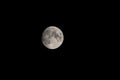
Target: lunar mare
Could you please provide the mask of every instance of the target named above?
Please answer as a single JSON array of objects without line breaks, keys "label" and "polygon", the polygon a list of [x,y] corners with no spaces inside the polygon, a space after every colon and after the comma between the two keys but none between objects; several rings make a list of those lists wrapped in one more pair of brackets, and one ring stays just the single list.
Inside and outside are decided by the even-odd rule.
[{"label": "lunar mare", "polygon": [[42,41],[45,47],[47,47],[49,49],[55,49],[59,47],[60,47],[63,42],[64,38],[62,31],[58,28],[54,26],[51,26],[47,28],[43,31],[42,37]]}]

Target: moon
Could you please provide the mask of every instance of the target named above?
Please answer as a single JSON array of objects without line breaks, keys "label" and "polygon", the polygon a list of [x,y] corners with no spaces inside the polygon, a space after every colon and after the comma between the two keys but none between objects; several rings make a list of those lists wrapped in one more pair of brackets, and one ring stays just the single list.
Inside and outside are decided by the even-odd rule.
[{"label": "moon", "polygon": [[42,37],[42,41],[43,45],[49,49],[55,49],[61,46],[63,42],[64,38],[63,32],[57,27],[55,26],[49,26],[51,27],[47,27],[43,32]]}]

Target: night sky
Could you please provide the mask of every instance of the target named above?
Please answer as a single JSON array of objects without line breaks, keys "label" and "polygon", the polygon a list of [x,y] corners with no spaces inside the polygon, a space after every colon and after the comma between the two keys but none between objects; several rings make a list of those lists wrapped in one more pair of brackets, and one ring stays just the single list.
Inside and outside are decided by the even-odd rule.
[{"label": "night sky", "polygon": [[48,14],[49,15],[42,15],[40,18],[40,19],[34,21],[32,27],[32,39],[33,43],[32,41],[32,46],[34,46],[32,50],[33,52],[39,56],[65,56],[65,40],[63,43],[58,49],[52,50],[48,49],[43,45],[41,40],[42,34],[45,28],[49,27],[50,26],[55,26],[61,29],[62,30],[64,35],[65,35],[65,27],[64,29],[65,26],[64,17],[56,16]]},{"label": "night sky", "polygon": [[[111,54],[107,51],[111,51],[112,50],[107,50],[107,46],[111,45],[111,44],[108,39],[106,39],[109,34],[111,36],[107,31],[113,32],[109,29],[108,22],[110,25],[110,23],[107,19],[111,19],[110,14],[108,17],[109,12],[105,14],[105,12],[109,7],[109,6],[101,8],[103,6],[100,2],[84,1],[77,1],[79,2],[73,1],[60,1],[56,0],[56,2],[51,2],[51,0],[43,3],[41,2],[29,3],[31,1],[24,3],[26,2],[14,2],[10,3],[5,2],[5,5],[1,6],[1,9],[3,9],[1,16],[1,24],[4,24],[0,27],[1,33],[1,45],[1,50],[2,50],[0,55],[1,59],[1,62],[5,63],[2,66],[7,68],[3,69],[4,70],[5,70],[9,69],[13,71],[8,71],[9,73],[8,74],[12,72],[14,73],[12,68],[13,68],[18,72],[21,74],[25,74],[25,76],[28,69],[28,73],[36,73],[36,72],[32,72],[32,70],[37,72],[41,79],[42,74],[52,74],[51,78],[52,77],[54,77],[54,74],[59,75],[59,77],[63,76],[72,77],[68,74],[74,75],[74,72],[75,73],[79,73],[80,71],[80,76],[79,76],[81,79],[82,73],[84,76],[84,73],[90,75],[90,74],[94,77],[95,75],[91,74],[92,72],[96,74],[97,76],[96,72],[98,72],[102,71],[102,75],[109,67],[109,66],[105,68],[105,64],[101,66],[102,63],[107,64],[110,60],[106,58],[112,58],[111,59],[113,58],[108,56]],[[52,50],[47,48],[43,45],[42,40],[41,41],[43,31],[50,26],[55,26],[61,29],[63,33],[64,37],[64,39],[63,43],[59,48],[55,49]],[[75,74],[74,76],[79,75],[79,74]],[[57,72],[53,72],[54,69]],[[108,2],[105,4],[109,4]],[[7,73],[6,71],[3,72]],[[92,71],[95,70],[95,72]],[[111,12],[111,7],[110,10]],[[112,62],[111,60],[110,63]],[[11,64],[13,63],[14,65]],[[24,65],[29,65],[27,66]],[[21,70],[19,71],[16,70]],[[101,70],[99,71],[96,70]],[[100,75],[101,77],[101,72]]]},{"label": "night sky", "polygon": [[[17,56],[21,55],[28,56],[31,58],[39,58],[39,56],[45,56],[43,57],[50,56],[60,56],[65,57],[65,56],[86,58],[87,57],[88,59],[90,55],[91,57],[97,54],[94,54],[98,48],[96,47],[98,43],[99,38],[97,36],[100,34],[97,34],[101,25],[100,24],[100,18],[98,21],[98,18],[102,17],[98,14],[97,9],[97,8],[82,5],[76,5],[73,7],[69,3],[67,7],[65,3],[61,6],[57,4],[56,4],[52,6],[46,6],[46,7],[38,5],[37,5],[33,7],[26,7],[22,8],[20,7],[16,7],[16,9],[10,10],[11,13],[7,16],[9,23],[8,24],[12,26],[15,26],[12,31],[15,36],[13,41],[15,44],[15,50],[19,52]],[[54,50],[47,49],[42,43],[41,39],[43,31],[46,28],[50,26],[55,26],[59,28],[63,31],[64,37],[64,41],[62,45],[58,48]],[[10,29],[12,28],[8,28],[8,30]],[[14,12],[14,10],[15,10],[17,11]],[[11,40],[13,39],[11,38],[10,38]]]},{"label": "night sky", "polygon": [[[25,38],[28,45],[27,44],[28,53],[29,55],[34,57],[43,56],[69,56],[76,57],[80,56],[81,58],[86,57],[92,56],[88,53],[95,50],[92,49],[93,45],[92,43],[95,42],[94,31],[95,33],[94,29],[96,28],[95,26],[96,24],[95,19],[92,15],[94,14],[88,14],[89,10],[85,11],[84,9],[81,9],[81,11],[74,10],[74,9],[65,11],[67,10],[62,11],[61,8],[59,9],[50,9],[39,11],[34,10],[36,11],[34,13],[30,13],[26,18],[27,23],[25,23],[26,29],[26,35],[28,35],[28,39],[26,36]],[[64,35],[64,41],[62,45],[57,49],[53,50],[48,49],[42,44],[41,40],[42,32],[43,32],[45,28],[49,27],[50,26],[56,26],[62,30]]]}]

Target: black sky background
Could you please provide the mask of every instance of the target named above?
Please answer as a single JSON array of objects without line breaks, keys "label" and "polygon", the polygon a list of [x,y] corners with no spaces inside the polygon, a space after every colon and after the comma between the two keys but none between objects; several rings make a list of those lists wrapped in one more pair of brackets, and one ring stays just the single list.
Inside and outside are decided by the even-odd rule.
[{"label": "black sky background", "polygon": [[[0,26],[1,34],[1,47],[1,53],[0,55],[1,61],[5,65],[1,65],[6,69],[1,68],[6,74],[7,72],[3,70],[5,70],[9,71],[10,75],[15,69],[14,73],[18,72],[21,74],[19,75],[24,74],[26,75],[26,71],[27,72],[31,74],[36,74],[40,76],[46,74],[50,75],[53,71],[58,77],[57,78],[66,76],[71,78],[73,75],[81,77],[83,74],[86,78],[86,74],[94,77],[96,75],[106,75],[106,72],[110,72],[111,70],[109,66],[104,67],[110,62],[111,65],[111,61],[107,58],[114,59],[111,57],[109,57],[109,55],[113,55],[108,52],[110,48],[107,50],[107,46],[111,45],[106,38],[110,34],[106,31],[111,31],[108,27],[109,22],[107,23],[108,19],[112,18],[105,12],[107,11],[109,6],[101,8],[105,4],[101,4],[100,2],[85,1],[81,1],[77,2],[71,1],[61,2],[63,1],[50,2],[40,3],[42,2],[37,3],[21,2],[13,2],[9,1],[11,2],[6,2],[2,5],[1,14],[1,24],[4,24]],[[58,49],[52,50],[47,49],[42,43],[41,39],[43,30],[50,26],[55,26],[59,28],[63,31],[64,37],[64,41],[63,43]],[[55,77],[53,73],[51,77]],[[109,45],[107,44],[105,43],[109,43]],[[108,4],[107,2],[105,5]],[[89,78],[88,75],[87,78]],[[107,30],[106,28],[107,25]],[[73,73],[78,73],[76,74]]]},{"label": "black sky background", "polygon": [[[74,9],[69,11],[70,10],[65,11],[67,10],[61,11],[59,8],[58,10],[54,9],[46,9],[48,10],[42,13],[40,15],[38,11],[38,14],[33,14],[32,18],[30,19],[31,21],[29,22],[31,30],[30,32],[32,36],[30,42],[31,40],[30,47],[31,45],[30,51],[32,51],[31,56],[34,52],[34,57],[37,56],[65,56],[78,57],[78,56],[82,58],[83,57],[87,57],[91,56],[95,50],[94,50],[91,48],[96,46],[93,46],[92,42],[95,42],[94,31],[96,23],[95,22],[94,18],[91,16],[95,14],[90,14],[90,12],[88,9],[87,11],[83,9],[77,11],[75,10]],[[56,26],[62,30],[64,34],[64,41],[61,47],[55,50],[50,50],[45,47],[44,46],[41,41],[41,37],[43,30],[49,26]],[[89,11],[89,15],[88,13]],[[91,52],[92,54],[90,54]]]},{"label": "black sky background", "polygon": [[[45,4],[48,6],[45,6],[41,5],[29,6],[25,4],[24,7],[16,6],[18,7],[7,7],[6,13],[5,11],[4,14],[6,19],[4,20],[9,23],[5,24],[7,25],[14,26],[12,27],[8,27],[8,32],[10,29],[10,33],[12,34],[7,34],[10,36],[9,41],[10,42],[9,44],[15,45],[13,46],[8,45],[13,49],[11,49],[9,50],[13,52],[11,55],[15,56],[20,57],[34,59],[39,59],[39,57],[44,56],[42,57],[51,56],[59,56],[72,58],[77,59],[77,58],[86,60],[90,60],[96,58],[98,58],[100,54],[98,53],[100,52],[99,49],[101,49],[97,46],[102,42],[98,41],[101,39],[98,36],[100,35],[99,32],[102,27],[101,26],[102,21],[103,23],[102,14],[104,13],[100,12],[100,7],[94,7],[98,4],[94,5],[91,5],[87,3],[81,4],[82,5],[77,4],[73,6],[70,5],[72,4],[67,4],[65,3],[61,6],[60,2],[59,4],[55,4],[53,5],[49,4]],[[45,28],[46,28],[50,26],[56,26],[62,30],[64,35],[64,41],[62,45],[57,49],[55,50],[50,50],[45,47],[44,46],[41,41],[42,32],[43,32]],[[7,55],[11,56],[10,55],[10,54]],[[17,53],[19,54],[14,54]]]},{"label": "black sky background", "polygon": [[[94,73],[97,75],[96,73],[100,73],[100,76],[105,72],[110,72],[109,66],[105,67],[108,63],[109,61],[111,65],[111,61],[107,58],[113,59],[114,58],[108,56],[110,55],[114,55],[109,53],[110,49],[108,46],[111,45],[108,39],[106,39],[109,34],[107,31],[111,31],[113,30],[109,30],[109,26],[107,25],[110,24],[111,23],[107,20],[111,18],[105,11],[107,11],[109,6],[101,8],[104,5],[98,2],[86,1],[82,2],[68,1],[64,2],[64,1],[49,2],[41,3],[42,2],[37,3],[21,2],[13,2],[9,1],[11,2],[4,2],[6,3],[1,6],[1,24],[2,24],[0,28],[1,32],[1,55],[0,53],[1,62],[5,64],[1,65],[6,69],[1,68],[6,74],[7,72],[3,70],[7,70],[11,75],[11,72],[15,73],[17,72],[21,73],[20,75],[25,73],[25,76],[27,71],[30,75],[31,74],[37,73],[37,75],[41,76],[41,74],[51,74],[51,72],[55,73],[58,77],[59,73],[60,75],[58,78],[62,76],[67,76],[71,78],[72,77],[68,74],[75,75],[72,73],[77,73],[78,76],[80,71],[80,78],[82,73],[85,76],[90,74],[94,77],[94,76],[95,75],[90,73]],[[47,49],[42,43],[41,40],[43,30],[50,26],[56,26],[62,30],[64,35],[64,42],[58,49],[52,50]],[[50,77],[53,77],[53,73],[52,76]],[[12,71],[15,70],[15,72]],[[106,34],[103,33],[108,33]]]},{"label": "black sky background", "polygon": [[[76,56],[75,55],[77,56],[78,48],[82,46],[79,46],[79,44],[81,40],[79,42],[79,39],[81,35],[80,33],[82,33],[78,30],[80,30],[80,28],[78,24],[75,24],[78,22],[74,22],[75,18],[70,15],[66,15],[65,12],[60,12],[59,10],[57,11],[52,11],[52,10],[47,12],[45,12],[49,14],[44,14],[39,17],[41,18],[35,18],[35,19],[32,23],[32,40],[33,40],[32,42],[33,54],[35,51],[36,55],[41,56],[74,56],[72,55]],[[50,50],[45,47],[44,46],[41,41],[41,37],[43,31],[45,31],[43,30],[49,26],[56,26],[58,27],[63,31],[64,35],[64,41],[60,48],[59,48],[55,50]],[[69,17],[70,16],[72,17]]]},{"label": "black sky background", "polygon": [[65,45],[65,43],[63,43],[63,45],[59,48],[55,50],[52,50],[48,49],[43,45],[41,40],[42,34],[45,28],[49,27],[50,26],[56,26],[62,30],[64,34],[65,30],[64,31],[65,27],[64,29],[65,25],[64,22],[65,24],[64,19],[64,18],[59,16],[51,15],[47,14],[49,15],[42,15],[38,21],[36,20],[33,22],[32,27],[32,46],[35,46],[33,48],[33,52],[34,52],[40,56],[64,56],[65,54],[65,49],[64,51]]},{"label": "black sky background", "polygon": [[[103,70],[104,66],[100,64],[107,64],[108,62],[107,58],[109,54],[106,49],[106,45],[107,39],[105,42],[105,38],[108,36],[103,33],[107,30],[104,28],[108,25],[106,24],[107,20],[104,15],[105,13],[98,4],[99,3],[93,4],[95,3],[91,4],[89,2],[73,3],[74,2],[69,3],[69,2],[65,3],[65,2],[60,3],[60,2],[53,3],[45,2],[45,4],[40,3],[36,4],[23,3],[21,4],[17,3],[13,5],[2,6],[4,7],[1,16],[4,18],[1,18],[3,24],[1,28],[1,34],[3,37],[1,43],[3,44],[1,50],[2,50],[0,56],[2,60],[3,63],[5,64],[9,63],[6,69],[10,69],[11,70],[10,66],[15,69],[15,71],[19,69],[22,73],[23,74],[27,69],[31,74],[31,69],[32,69],[38,73],[39,73],[43,70],[42,74],[49,72],[48,74],[52,72],[55,70],[54,74],[59,75],[57,73],[61,72],[59,76],[64,76],[75,73],[79,71],[83,76],[86,72],[89,76],[93,71],[94,69],[95,73]],[[63,31],[64,36],[64,40],[62,45],[58,48],[54,50],[47,49],[42,43],[41,39],[43,31],[50,26],[55,26],[59,28]],[[14,68],[16,67],[17,69]],[[51,71],[48,70],[53,70]]]}]

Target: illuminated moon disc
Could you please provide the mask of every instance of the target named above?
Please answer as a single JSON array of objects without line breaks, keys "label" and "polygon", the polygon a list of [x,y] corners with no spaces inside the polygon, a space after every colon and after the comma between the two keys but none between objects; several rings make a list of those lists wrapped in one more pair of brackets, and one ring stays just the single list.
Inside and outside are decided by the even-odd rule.
[{"label": "illuminated moon disc", "polygon": [[63,42],[64,38],[63,32],[58,28],[54,26],[51,26],[47,28],[43,31],[42,37],[42,41],[43,45],[49,49],[55,49],[61,46]]}]

